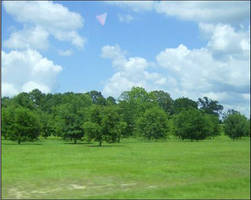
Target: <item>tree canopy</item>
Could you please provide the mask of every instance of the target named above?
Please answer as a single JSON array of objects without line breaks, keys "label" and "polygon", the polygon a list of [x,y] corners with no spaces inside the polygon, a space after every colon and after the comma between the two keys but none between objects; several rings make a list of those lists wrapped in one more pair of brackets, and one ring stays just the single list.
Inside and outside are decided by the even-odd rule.
[{"label": "tree canopy", "polygon": [[[141,87],[132,87],[131,90],[122,92],[118,99],[111,96],[105,98],[101,92],[94,90],[84,93],[75,93],[71,92],[50,94],[45,94],[36,89],[28,93],[23,92],[13,97],[2,97],[2,138],[18,141],[18,143],[25,141],[33,141],[37,139],[41,136],[46,138],[52,135],[60,138],[64,140],[70,140],[76,143],[83,140],[92,141],[98,141],[100,146],[105,142],[120,142],[121,138],[133,136],[134,137],[140,136],[150,140],[154,139],[165,138],[168,134],[172,134],[183,139],[200,140],[210,137],[214,137],[220,134],[219,117],[224,107],[217,101],[207,98],[209,97],[198,98],[198,102],[186,97],[181,97],[176,99],[172,99],[169,93],[161,90],[147,91]],[[230,109],[223,117],[224,127],[225,133],[232,138],[236,138],[244,136],[250,136],[249,125],[250,120],[248,120],[238,112]]]},{"label": "tree canopy", "polygon": [[224,126],[225,134],[229,136],[230,138],[235,139],[242,138],[240,137],[246,136],[250,136],[250,120],[249,120],[243,115],[236,111],[232,110],[225,115],[224,120]]}]

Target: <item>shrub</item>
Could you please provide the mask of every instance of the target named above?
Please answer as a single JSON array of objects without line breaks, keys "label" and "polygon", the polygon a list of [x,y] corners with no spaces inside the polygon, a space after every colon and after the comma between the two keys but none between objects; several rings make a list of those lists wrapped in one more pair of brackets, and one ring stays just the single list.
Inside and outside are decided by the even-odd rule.
[{"label": "shrub", "polygon": [[225,116],[224,121],[224,128],[225,134],[229,136],[230,138],[235,139],[241,138],[241,137],[250,135],[250,128],[249,120],[243,115],[238,112],[230,112],[229,114]]}]

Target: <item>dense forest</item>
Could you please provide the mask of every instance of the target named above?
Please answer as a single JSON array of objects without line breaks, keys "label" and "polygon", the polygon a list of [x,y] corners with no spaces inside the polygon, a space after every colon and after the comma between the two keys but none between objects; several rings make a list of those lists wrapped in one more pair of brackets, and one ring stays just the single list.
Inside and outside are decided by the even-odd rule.
[{"label": "dense forest", "polygon": [[167,139],[172,135],[181,139],[198,140],[215,137],[223,132],[234,140],[243,136],[250,136],[250,120],[236,110],[229,110],[225,113],[222,113],[224,107],[218,102],[207,97],[199,98],[197,102],[185,97],[172,99],[169,93],[159,90],[148,92],[143,88],[139,87],[134,87],[129,91],[125,91],[116,99],[110,96],[106,99],[99,91],[92,91],[85,93],[73,93],[73,92],[50,94],[45,94],[36,89],[28,93],[23,92],[11,98],[7,97],[2,97],[2,138],[15,141],[19,144],[24,141],[34,141],[42,137],[46,138],[52,135],[59,137],[65,140],[70,140],[76,144],[79,140],[92,141],[97,141],[101,147],[104,141],[109,143],[118,142],[123,138],[128,137],[142,137],[150,140],[163,139]]}]

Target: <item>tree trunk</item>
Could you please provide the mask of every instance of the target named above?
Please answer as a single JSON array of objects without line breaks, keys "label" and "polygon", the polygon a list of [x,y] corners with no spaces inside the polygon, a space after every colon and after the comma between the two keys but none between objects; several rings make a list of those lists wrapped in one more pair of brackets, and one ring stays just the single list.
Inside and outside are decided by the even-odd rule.
[{"label": "tree trunk", "polygon": [[74,139],[74,144],[78,143],[77,142],[77,139]]},{"label": "tree trunk", "polygon": [[99,141],[99,145],[101,148],[102,144],[102,140]]},{"label": "tree trunk", "polygon": [[18,144],[21,144],[21,139],[18,139]]}]

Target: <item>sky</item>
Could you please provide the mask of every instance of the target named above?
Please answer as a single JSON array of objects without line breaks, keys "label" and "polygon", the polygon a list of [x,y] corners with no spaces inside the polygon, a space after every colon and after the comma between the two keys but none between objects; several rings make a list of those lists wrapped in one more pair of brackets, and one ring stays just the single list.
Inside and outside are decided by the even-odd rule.
[{"label": "sky", "polygon": [[[187,97],[196,100],[200,97],[206,96],[221,103],[226,110],[232,108],[250,117],[250,2],[188,1],[177,2],[171,1],[146,1],[142,2],[132,1],[103,1],[90,2],[82,1],[4,1],[2,8],[2,95],[11,97],[21,92],[29,92],[36,88],[45,93],[84,92],[95,90],[101,91],[105,97],[112,96],[116,98],[124,91],[130,90],[134,86],[144,87],[147,91],[158,90],[163,90],[169,93],[173,99],[181,97]],[[97,16],[107,14],[104,26],[98,21]]]}]

